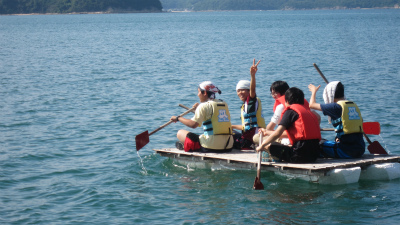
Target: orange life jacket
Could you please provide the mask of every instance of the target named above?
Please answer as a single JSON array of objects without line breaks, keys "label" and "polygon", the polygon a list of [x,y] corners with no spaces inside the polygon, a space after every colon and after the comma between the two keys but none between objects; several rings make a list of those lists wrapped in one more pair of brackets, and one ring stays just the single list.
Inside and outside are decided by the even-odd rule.
[{"label": "orange life jacket", "polygon": [[281,104],[284,106],[285,106],[285,95],[282,95],[282,96],[275,100],[275,102],[273,108],[273,112],[275,112],[277,106]]},{"label": "orange life jacket", "polygon": [[[275,102],[273,108],[273,112],[275,112],[277,106],[281,104],[285,107],[283,108],[286,108],[285,103],[286,102],[285,99],[285,95],[282,95],[282,96],[275,100]],[[304,101],[304,106],[308,108],[309,108],[309,104],[307,100],[305,98]],[[281,115],[281,117],[282,117],[284,110]]]},{"label": "orange life jacket", "polygon": [[309,140],[316,139],[321,140],[321,135],[318,118],[312,113],[306,104],[302,105],[298,104],[293,104],[284,109],[282,114],[289,109],[291,109],[298,113],[299,117],[292,126],[286,129],[290,141],[292,145],[296,142],[300,140]]}]

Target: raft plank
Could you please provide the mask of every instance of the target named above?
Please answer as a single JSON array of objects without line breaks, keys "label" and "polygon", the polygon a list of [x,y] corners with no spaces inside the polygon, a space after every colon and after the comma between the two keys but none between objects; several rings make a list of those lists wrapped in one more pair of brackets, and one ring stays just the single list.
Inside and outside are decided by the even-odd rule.
[{"label": "raft plank", "polygon": [[[279,170],[289,170],[294,173],[301,173],[305,174],[316,173],[324,173],[327,171],[334,169],[357,167],[361,167],[362,168],[374,164],[400,162],[400,155],[380,155],[364,154],[362,158],[356,159],[319,159],[314,163],[304,164],[300,164],[281,162],[262,162],[262,170],[270,170],[274,171]],[[190,152],[184,152],[183,150],[179,150],[175,148],[169,148],[165,149],[152,149],[162,156],[173,158],[186,158],[187,160],[198,161],[213,161],[211,162],[223,161],[228,164],[247,164],[249,169],[257,166],[257,153],[253,150],[232,150],[232,152],[226,153],[212,153]]]}]

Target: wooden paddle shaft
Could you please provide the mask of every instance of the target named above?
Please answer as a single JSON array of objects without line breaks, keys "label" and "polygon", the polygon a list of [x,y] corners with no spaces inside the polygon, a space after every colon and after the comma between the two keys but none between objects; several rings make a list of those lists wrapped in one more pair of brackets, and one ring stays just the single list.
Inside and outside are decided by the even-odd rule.
[{"label": "wooden paddle shaft", "polygon": [[188,107],[182,104],[179,104],[179,106],[188,110],[190,109],[194,114],[194,109],[193,108],[191,109]]},{"label": "wooden paddle shaft", "polygon": [[367,141],[371,146],[372,143],[370,139],[369,139],[365,132],[363,132],[363,134]]},{"label": "wooden paddle shaft", "polygon": [[[335,131],[335,129],[333,128],[322,128],[321,131]],[[372,143],[370,139],[368,137],[364,131],[363,133],[364,137],[365,137],[369,144],[371,144]]]},{"label": "wooden paddle shaft", "polygon": [[[149,136],[157,132],[170,124],[174,122],[170,120],[170,121],[166,123],[150,133],[149,132]],[[180,115],[179,116],[181,117],[186,115],[191,112],[194,108],[192,108],[188,110]]]},{"label": "wooden paddle shaft", "polygon": [[319,130],[324,131],[335,131],[335,129],[333,128],[322,128]]},{"label": "wooden paddle shaft", "polygon": [[[365,134],[375,135],[379,135],[380,133],[380,126],[378,122],[364,122],[363,125],[363,129]],[[321,131],[335,131],[335,128],[321,128]]]},{"label": "wooden paddle shaft", "polygon": [[262,155],[262,151],[259,151],[258,158],[257,173],[257,177],[260,178],[261,168]]},{"label": "wooden paddle shaft", "polygon": [[[258,158],[257,172],[257,176],[259,180],[260,178],[261,169],[262,155],[262,151],[259,151]],[[262,144],[263,135],[261,132],[259,135],[259,146],[263,145]]]},{"label": "wooden paddle shaft", "polygon": [[313,64],[316,69],[320,75],[326,83],[327,85],[329,83],[325,76],[323,74],[315,63]]}]

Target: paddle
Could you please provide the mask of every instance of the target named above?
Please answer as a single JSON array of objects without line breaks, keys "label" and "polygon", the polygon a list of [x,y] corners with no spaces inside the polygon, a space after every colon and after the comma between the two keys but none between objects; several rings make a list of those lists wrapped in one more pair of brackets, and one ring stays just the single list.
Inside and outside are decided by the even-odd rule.
[{"label": "paddle", "polygon": [[364,133],[369,134],[375,135],[379,135],[380,133],[380,126],[379,122],[363,122],[363,127]]},{"label": "paddle", "polygon": [[[367,149],[368,149],[371,154],[388,154],[384,148],[381,145],[378,141],[371,142],[371,141],[367,136],[364,130],[363,134],[367,141],[368,141],[369,145]],[[320,75],[324,80],[327,84],[329,83],[325,76],[323,74],[315,63],[313,64],[316,69]],[[380,127],[379,125],[379,130],[378,135],[380,132]],[[364,122],[363,124],[363,130],[364,128]]]},{"label": "paddle", "polygon": [[179,104],[179,106],[188,110],[190,109],[191,111],[191,112],[195,113],[194,110],[195,109],[191,109],[188,107],[182,104]]},{"label": "paddle", "polygon": [[[379,122],[365,122],[364,121],[363,126],[364,133],[374,135],[379,135],[380,133],[380,126]],[[321,131],[335,131],[335,129],[333,128],[321,128]]]},{"label": "paddle", "polygon": [[[136,145],[136,150],[138,151],[147,144],[149,143],[149,136],[157,132],[163,128],[167,126],[172,123],[174,122],[172,121],[170,121],[166,123],[150,133],[148,133],[147,129],[146,131],[140,134],[135,137]],[[190,109],[178,116],[184,116],[193,110],[193,108]]]},{"label": "paddle", "polygon": [[[253,189],[258,190],[263,190],[264,188],[264,187],[260,179],[261,170],[262,152],[263,151],[259,151],[258,156],[257,174],[257,175],[254,182]],[[262,133],[260,133],[259,142],[260,147],[262,144],[262,137],[263,139]]]},{"label": "paddle", "polygon": [[365,138],[368,142],[369,144],[368,149],[371,154],[383,154],[388,155],[387,151],[384,149],[378,141],[371,142],[371,141],[366,134],[367,133],[363,133],[363,134]]}]

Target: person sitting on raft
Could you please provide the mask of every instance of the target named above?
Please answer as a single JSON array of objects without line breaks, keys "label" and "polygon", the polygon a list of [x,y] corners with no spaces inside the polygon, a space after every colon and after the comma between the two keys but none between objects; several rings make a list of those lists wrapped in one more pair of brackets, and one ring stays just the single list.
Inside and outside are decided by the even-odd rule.
[{"label": "person sitting on raft", "polygon": [[[285,92],[289,89],[289,85],[284,81],[280,81],[280,80],[272,83],[270,87],[270,93],[271,97],[275,100],[273,108],[273,115],[269,123],[266,127],[266,129],[261,131],[266,134],[272,134],[276,126],[280,123],[283,110],[285,109]],[[278,139],[278,142],[285,145],[289,145],[290,143],[289,138],[288,140],[287,136],[282,136],[282,137]],[[259,136],[257,134],[254,138],[254,143],[258,143],[259,139],[258,141]]]},{"label": "person sitting on raft", "polygon": [[318,104],[316,101],[316,93],[319,89],[320,85],[317,87],[311,84],[308,87],[311,92],[310,104],[310,108],[322,111],[324,115],[329,116],[329,122],[331,122],[335,129],[336,135],[335,141],[322,140],[321,143],[323,150],[323,156],[331,158],[359,158],[365,153],[365,143],[363,139],[363,120],[358,106],[353,102],[345,99],[344,90],[344,85],[338,81],[328,83],[324,90],[323,96],[325,104]]},{"label": "person sitting on raft", "polygon": [[265,128],[266,124],[264,118],[262,114],[262,107],[261,100],[257,97],[256,92],[256,80],[255,76],[258,69],[257,67],[260,62],[260,59],[255,65],[255,59],[253,59],[253,64],[250,69],[251,80],[241,80],[237,83],[236,90],[237,94],[239,98],[243,103],[241,109],[241,117],[242,125],[232,125],[232,129],[241,130],[241,133],[234,132],[235,141],[234,148],[241,149],[254,149],[253,136],[257,133],[259,128]]},{"label": "person sitting on raft", "polygon": [[[275,161],[284,161],[294,163],[314,163],[320,154],[320,148],[319,143],[321,139],[321,135],[318,118],[305,104],[303,91],[295,87],[291,87],[285,93],[285,105],[286,107],[283,112],[282,118],[276,130],[266,138],[263,141],[261,145],[257,147],[256,151],[267,151]],[[291,146],[281,144],[274,141],[280,137],[284,132],[285,130],[291,143]],[[263,136],[269,135],[263,133]],[[262,133],[262,130],[258,131]]]},{"label": "person sitting on raft", "polygon": [[[270,94],[275,101],[274,103],[273,110],[273,115],[269,123],[266,127],[265,130],[263,128],[262,131],[265,134],[272,134],[275,129],[275,128],[280,122],[282,118],[282,113],[286,107],[285,104],[285,92],[290,88],[287,82],[279,80],[274,82],[273,82],[270,87]],[[287,135],[284,135],[276,141],[280,142],[279,143],[286,145],[290,145],[290,141],[287,137]],[[255,135],[253,141],[254,139],[254,143],[258,143],[259,142],[258,137],[259,139],[259,135]],[[320,115],[316,112],[312,110],[312,111],[317,117],[320,123]],[[307,100],[304,100],[305,105],[308,107],[309,104]]]},{"label": "person sitting on raft", "polygon": [[200,135],[184,130],[179,130],[177,134],[178,142],[176,143],[176,147],[187,152],[191,151],[212,152],[217,153],[228,152],[232,150],[234,141],[232,134],[232,128],[229,110],[226,102],[215,99],[215,94],[217,93],[221,94],[221,91],[210,81],[205,81],[200,84],[198,88],[198,96],[201,104],[197,103],[192,107],[196,108],[195,114],[192,119],[188,119],[178,116],[172,116],[170,120],[176,123],[178,121],[187,126],[192,128],[196,128],[202,126],[204,133]]}]

